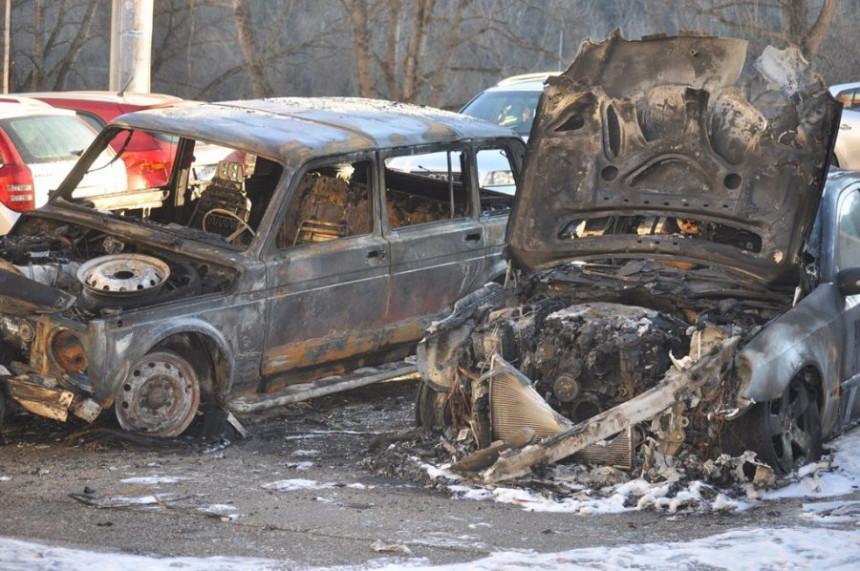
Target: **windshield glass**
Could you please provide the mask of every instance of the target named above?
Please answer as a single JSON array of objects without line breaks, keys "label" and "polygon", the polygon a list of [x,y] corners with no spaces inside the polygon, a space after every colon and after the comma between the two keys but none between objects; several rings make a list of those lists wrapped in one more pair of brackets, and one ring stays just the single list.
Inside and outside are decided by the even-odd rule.
[{"label": "windshield glass", "polygon": [[[83,191],[83,183],[71,178],[64,183],[64,195],[81,205],[125,217],[162,225],[169,230],[187,233],[190,237],[228,244],[242,250],[251,243],[283,172],[281,165],[268,159],[231,147],[148,131],[117,130],[112,138],[98,143],[116,149],[108,162],[99,157],[89,163],[83,181],[92,180],[95,174],[111,172],[112,184],[98,191]],[[132,148],[131,141],[142,136],[163,142],[161,148],[142,151]],[[122,180],[122,186],[117,188],[117,180]]]},{"label": "windshield glass", "polygon": [[0,124],[12,141],[25,163],[37,163],[76,160],[95,138],[97,132],[75,115],[45,115],[12,118],[4,120]]},{"label": "windshield glass", "polygon": [[492,122],[502,126],[510,128],[523,138],[528,136],[533,122],[535,110],[541,93],[540,91],[486,91],[478,96],[463,109],[462,113]]}]

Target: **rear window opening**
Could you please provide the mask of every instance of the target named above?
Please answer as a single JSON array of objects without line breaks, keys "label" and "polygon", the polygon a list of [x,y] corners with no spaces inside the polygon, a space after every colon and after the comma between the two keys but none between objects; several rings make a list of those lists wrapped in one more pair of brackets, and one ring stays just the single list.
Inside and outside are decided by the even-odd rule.
[{"label": "rear window opening", "polygon": [[[126,189],[119,191],[85,187],[79,181],[67,180],[72,187],[70,198],[74,201],[101,211],[109,211],[124,217],[157,223],[169,228],[175,227],[199,231],[199,235],[243,249],[250,245],[281,177],[283,170],[281,165],[269,159],[235,148],[198,140],[185,139],[161,133],[126,130],[119,130],[109,139],[101,143],[115,150],[110,160],[97,159],[88,164],[83,180],[104,169],[115,168],[118,161],[127,175]],[[160,142],[160,148],[143,152],[133,148],[132,142],[143,137]]]},{"label": "rear window opening", "polygon": [[573,220],[564,225],[558,235],[559,240],[583,239],[613,235],[627,235],[634,239],[645,236],[676,236],[683,239],[694,239],[732,246],[738,249],[760,254],[762,247],[762,240],[760,236],[747,230],[733,227],[728,225],[686,218],[657,216],[613,216],[605,217]]}]

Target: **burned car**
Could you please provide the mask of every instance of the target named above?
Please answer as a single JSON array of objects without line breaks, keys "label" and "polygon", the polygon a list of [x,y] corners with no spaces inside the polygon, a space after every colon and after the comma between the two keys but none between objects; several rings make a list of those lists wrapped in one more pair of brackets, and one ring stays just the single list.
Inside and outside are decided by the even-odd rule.
[{"label": "burned car", "polygon": [[746,41],[691,35],[626,41],[617,33],[603,42],[585,42],[568,71],[547,81],[528,146],[519,195],[506,232],[511,275],[505,288],[493,283],[459,300],[452,313],[429,328],[417,354],[424,381],[417,407],[419,421],[429,427],[453,428],[478,451],[454,464],[490,482],[525,476],[535,467],[565,459],[632,468],[694,455],[702,459],[751,450],[780,473],[820,456],[822,439],[841,430],[860,409],[857,398],[860,273],[860,178],[844,173],[825,176],[841,109],[796,48],[768,49],[746,70]]},{"label": "burned car", "polygon": [[[386,379],[415,369],[400,359],[411,353],[426,326],[447,305],[489,281],[502,279],[506,267],[500,253],[512,196],[477,186],[486,157],[507,156],[509,169],[516,174],[524,149],[521,140],[506,129],[449,112],[372,100],[324,99],[272,99],[211,104],[191,103],[124,115],[107,126],[43,209],[26,214],[0,243],[0,330],[4,394],[32,413],[63,421],[74,416],[91,421],[112,407],[123,429],[160,437],[182,434],[204,404],[242,413]],[[171,143],[177,154],[170,163],[149,167],[170,170],[166,185],[149,189],[145,178],[123,192],[97,196],[79,192],[78,185],[102,150],[111,144],[118,160],[137,131]],[[420,156],[447,156],[447,168],[431,172],[421,167]]]}]

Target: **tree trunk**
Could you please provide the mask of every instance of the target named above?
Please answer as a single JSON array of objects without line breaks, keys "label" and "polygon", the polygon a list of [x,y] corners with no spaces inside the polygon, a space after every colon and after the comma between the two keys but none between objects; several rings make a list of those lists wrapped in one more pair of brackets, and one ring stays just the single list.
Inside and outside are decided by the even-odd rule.
[{"label": "tree trunk", "polygon": [[355,52],[356,67],[359,91],[359,95],[363,97],[373,97],[374,93],[371,71],[371,56],[367,15],[368,8],[366,0],[351,0],[348,4],[346,0],[342,0],[349,16],[353,33],[353,45]]},{"label": "tree trunk", "polygon": [[814,24],[807,33],[801,46],[803,52],[806,58],[812,60],[817,54],[823,42],[827,35],[838,8],[838,0],[824,0],[818,16]]},{"label": "tree trunk", "polygon": [[252,84],[252,89],[255,97],[268,97],[272,95],[273,91],[266,76],[265,71],[261,63],[261,58],[253,36],[254,27],[251,20],[251,16],[247,0],[234,0],[233,5],[234,18],[240,49],[246,64],[246,69]]},{"label": "tree trunk", "polygon": [[403,74],[402,101],[412,103],[416,96],[418,68],[418,60],[422,49],[424,36],[426,32],[433,9],[434,0],[418,0],[412,33],[404,61]]},{"label": "tree trunk", "polygon": [[44,0],[34,0],[33,41],[33,69],[30,86],[31,90],[36,91],[41,90],[43,86],[45,61],[44,54],[44,15],[45,9]]}]

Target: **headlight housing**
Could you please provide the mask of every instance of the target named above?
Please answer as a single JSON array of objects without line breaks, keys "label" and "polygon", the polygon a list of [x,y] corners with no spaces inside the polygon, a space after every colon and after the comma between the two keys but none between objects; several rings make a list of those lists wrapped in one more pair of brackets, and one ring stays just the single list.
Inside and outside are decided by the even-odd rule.
[{"label": "headlight housing", "polygon": [[50,344],[51,355],[54,361],[60,370],[67,374],[77,374],[85,372],[88,366],[85,348],[79,336],[75,333],[69,330],[62,329],[53,335]]}]

